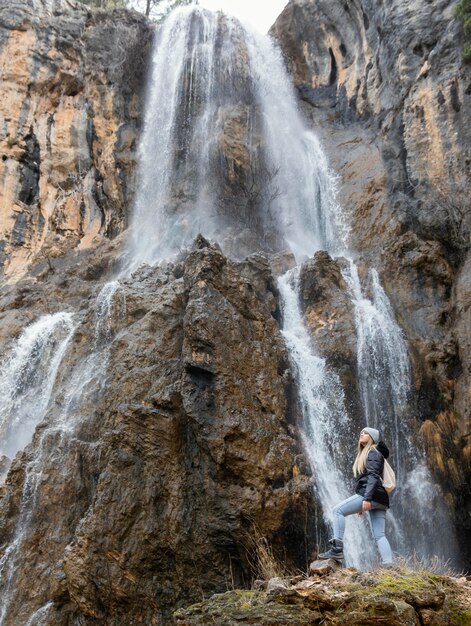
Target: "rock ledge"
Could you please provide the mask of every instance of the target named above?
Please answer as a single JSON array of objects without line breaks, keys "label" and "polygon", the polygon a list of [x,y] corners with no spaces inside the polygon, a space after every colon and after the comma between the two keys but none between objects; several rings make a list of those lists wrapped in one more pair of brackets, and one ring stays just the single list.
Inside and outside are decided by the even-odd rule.
[{"label": "rock ledge", "polygon": [[311,576],[300,581],[285,579],[285,586],[280,585],[268,592],[262,590],[250,591],[235,590],[213,596],[207,600],[176,612],[175,616],[177,626],[201,626],[205,624],[276,626],[307,626],[312,624],[337,625],[345,624],[358,625],[372,624],[414,626],[419,624],[429,626],[463,626],[471,624],[471,582],[465,578],[453,578],[428,572],[415,572],[399,568],[369,572],[360,572],[351,567],[333,572],[327,576]]}]

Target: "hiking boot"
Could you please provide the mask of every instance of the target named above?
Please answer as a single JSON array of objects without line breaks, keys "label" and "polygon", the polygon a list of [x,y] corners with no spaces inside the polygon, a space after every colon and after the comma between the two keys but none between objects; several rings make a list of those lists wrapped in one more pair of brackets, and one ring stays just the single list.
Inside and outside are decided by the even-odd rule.
[{"label": "hiking boot", "polygon": [[344,557],[343,550],[343,541],[334,538],[329,541],[331,548],[326,552],[318,554],[318,559],[334,559],[340,561],[342,561]]}]

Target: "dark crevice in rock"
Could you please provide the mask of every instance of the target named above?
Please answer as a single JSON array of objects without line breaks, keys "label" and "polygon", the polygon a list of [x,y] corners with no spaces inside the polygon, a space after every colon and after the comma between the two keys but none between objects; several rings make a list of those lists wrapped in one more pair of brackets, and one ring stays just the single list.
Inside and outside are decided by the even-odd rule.
[{"label": "dark crevice in rock", "polygon": [[25,204],[31,205],[37,200],[39,192],[40,162],[40,146],[31,126],[29,133],[24,137],[24,151],[19,160],[23,167],[20,178],[21,184],[21,189],[19,195],[19,200]]},{"label": "dark crevice in rock", "polygon": [[461,108],[461,104],[458,93],[458,89],[456,83],[453,83],[450,87],[450,95],[452,107],[455,112],[460,112]]},{"label": "dark crevice in rock", "polygon": [[446,406],[435,379],[424,379],[419,388],[417,396],[417,403],[419,415],[419,419],[423,421],[429,419],[444,410]]},{"label": "dark crevice in rock", "polygon": [[335,57],[331,48],[329,48],[329,52],[331,61],[331,68],[329,78],[329,86],[336,84],[337,80],[338,71],[337,69],[337,65]]}]

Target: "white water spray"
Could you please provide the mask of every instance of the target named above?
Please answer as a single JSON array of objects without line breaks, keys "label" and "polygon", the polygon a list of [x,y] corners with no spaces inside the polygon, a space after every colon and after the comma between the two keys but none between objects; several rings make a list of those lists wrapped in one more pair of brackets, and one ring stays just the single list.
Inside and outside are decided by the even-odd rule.
[{"label": "white water spray", "polygon": [[[393,496],[393,511],[388,516],[392,524],[393,542],[399,551],[408,554],[416,554],[431,561],[436,555],[445,560],[457,554],[456,540],[451,529],[451,521],[440,489],[434,482],[425,461],[424,454],[413,442],[411,418],[411,372],[406,341],[396,320],[390,303],[380,283],[377,271],[371,268],[365,280],[366,286],[362,287],[357,267],[351,260],[343,275],[349,287],[354,308],[357,342],[357,364],[364,423],[379,429],[385,440],[392,443],[392,462],[398,481],[398,490]],[[441,530],[439,537],[436,533],[437,522]]]},{"label": "white water spray", "polygon": [[298,258],[305,258],[328,242],[329,249],[341,249],[345,233],[326,160],[315,134],[307,130],[298,111],[294,93],[279,51],[270,39],[244,27],[235,19],[197,7],[184,7],[173,12],[165,22],[155,44],[152,78],[147,100],[144,130],[140,146],[140,182],[132,224],[127,257],[127,271],[144,262],[153,264],[189,246],[198,233],[218,240],[225,250],[237,257],[261,249],[270,250],[290,247]]},{"label": "white water spray", "polygon": [[342,272],[351,292],[354,309],[357,339],[357,361],[360,392],[364,414],[364,423],[380,430],[385,439],[392,444],[395,470],[401,478],[403,461],[401,450],[407,450],[410,446],[408,418],[411,377],[407,345],[400,328],[395,320],[391,306],[381,285],[375,268],[369,271],[368,277],[372,298],[366,297],[361,285],[358,270],[354,262],[350,260],[348,270]]},{"label": "white water spray", "polygon": [[[63,398],[61,408],[49,416],[49,421],[40,433],[34,452],[25,466],[25,476],[14,533],[11,542],[6,548],[0,561],[0,626],[9,624],[9,612],[16,595],[15,582],[17,567],[23,547],[27,542],[34,517],[39,509],[39,500],[44,468],[53,463],[57,477],[68,470],[60,464],[60,455],[67,451],[74,437],[77,426],[84,421],[83,407],[100,393],[105,384],[109,357],[110,345],[113,337],[110,320],[116,295],[120,285],[117,280],[104,285],[97,297],[95,309],[94,337],[89,354],[75,364],[64,383],[65,394]],[[27,624],[45,624],[53,603],[47,603],[33,614]],[[29,389],[23,386],[13,385],[18,391],[18,405],[24,408],[29,402]],[[39,371],[47,363],[39,358],[38,362],[27,361],[26,371]],[[69,337],[59,354],[56,350],[55,370],[56,372],[65,352]],[[57,317],[56,324],[70,322],[70,317]],[[43,317],[37,323],[28,328],[45,326]],[[10,368],[12,381],[21,380]],[[41,420],[45,415],[49,402],[45,402]],[[58,536],[56,540],[59,544],[65,538]],[[21,350],[21,354],[27,356],[29,350]],[[49,397],[51,393],[54,380],[50,384]],[[70,332],[71,337],[74,329],[71,325]],[[21,366],[13,371],[22,371]],[[48,324],[54,328],[52,322],[48,320]],[[67,481],[65,473],[62,480]],[[118,313],[122,313],[121,305]],[[44,349],[40,354],[44,355]]]},{"label": "white water spray", "polygon": [[0,400],[0,453],[12,458],[18,450],[23,449],[31,440],[36,426],[43,418],[49,405],[58,369],[74,332],[74,327],[71,313],[60,312],[53,315],[45,315],[25,329],[0,368],[0,386],[2,393]]},{"label": "white water spray", "polygon": [[[313,343],[306,327],[300,310],[298,292],[299,269],[285,274],[277,281],[283,305],[283,328],[282,332],[296,369],[299,398],[306,436],[306,448],[314,474],[316,492],[322,504],[325,522],[331,524],[331,511],[334,506],[351,495],[348,488],[351,481],[345,480],[345,472],[339,468],[338,462],[345,445],[345,436],[349,429],[349,419],[345,411],[343,390],[337,375],[327,367],[324,359],[315,355]],[[360,521],[355,520],[347,528],[345,547],[346,561],[350,566],[365,567],[373,559],[372,543],[367,532],[358,532]]]}]

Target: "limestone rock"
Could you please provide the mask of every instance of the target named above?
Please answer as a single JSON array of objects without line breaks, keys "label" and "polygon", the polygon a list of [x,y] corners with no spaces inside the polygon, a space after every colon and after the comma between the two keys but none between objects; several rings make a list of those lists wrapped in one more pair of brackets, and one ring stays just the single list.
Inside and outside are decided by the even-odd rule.
[{"label": "limestone rock", "polygon": [[266,590],[268,594],[270,594],[279,590],[283,590],[287,589],[287,585],[285,581],[281,578],[278,577],[270,579],[267,583],[267,585]]},{"label": "limestone rock", "polygon": [[334,559],[330,559],[322,560],[318,559],[310,563],[309,568],[309,573],[312,575],[324,576],[328,574],[341,568],[341,564]]},{"label": "limestone rock", "polygon": [[10,280],[20,278],[38,257],[57,257],[69,248],[87,248],[106,237],[115,237],[127,224],[127,208],[133,197],[137,135],[141,120],[143,78],[151,36],[151,27],[140,14],[123,11],[91,13],[83,3],[66,0],[52,2],[24,1],[9,2],[0,9],[0,62],[3,68],[0,92],[0,114],[4,122],[0,135],[0,177],[3,185],[0,204],[3,271]]},{"label": "limestone rock", "polygon": [[[286,390],[288,358],[274,315],[268,260],[259,258],[257,265],[230,263],[217,248],[200,239],[192,252],[183,257],[178,272],[173,264],[159,268],[142,267],[132,277],[122,280],[112,303],[107,334],[112,342],[108,353],[100,354],[100,364],[108,364],[105,372],[93,359],[96,295],[101,285],[86,280],[87,271],[78,272],[71,254],[69,272],[53,275],[48,283],[24,285],[22,315],[26,316],[46,305],[66,307],[77,299],[88,304],[81,312],[72,348],[63,364],[55,392],[56,406],[37,430],[32,445],[14,460],[0,498],[0,541],[4,551],[24,520],[20,503],[29,465],[40,457],[42,473],[34,488],[42,507],[32,509],[33,518],[22,536],[5,625],[23,623],[37,610],[52,601],[47,624],[58,626],[70,615],[86,624],[106,619],[155,623],[168,619],[170,611],[210,593],[226,590],[230,580],[239,586],[252,575],[249,538],[255,525],[276,550],[289,553],[294,567],[304,567],[304,519],[311,514],[311,489],[308,477],[293,469],[301,451]],[[0,304],[7,308],[16,291],[12,285]],[[88,257],[94,267],[109,249]],[[66,410],[68,430],[58,427]],[[36,579],[35,594],[28,594],[31,579]],[[60,287],[64,280],[69,282],[66,290]]]}]

